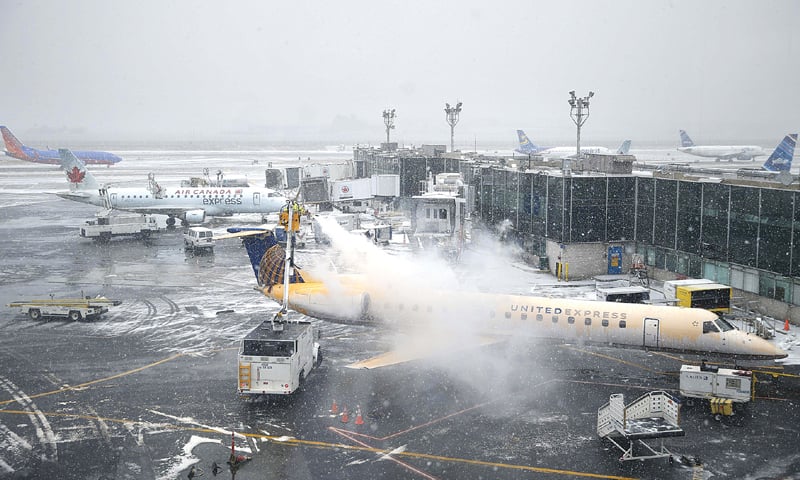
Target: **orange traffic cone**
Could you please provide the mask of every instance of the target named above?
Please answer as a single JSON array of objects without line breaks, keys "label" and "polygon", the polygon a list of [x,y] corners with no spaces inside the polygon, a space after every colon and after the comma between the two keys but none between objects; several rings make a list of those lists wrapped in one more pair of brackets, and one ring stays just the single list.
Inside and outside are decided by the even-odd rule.
[{"label": "orange traffic cone", "polygon": [[349,414],[348,414],[346,406],[343,406],[343,408],[341,418],[341,422],[344,423],[348,423],[349,421]]},{"label": "orange traffic cone", "polygon": [[339,410],[336,402],[335,399],[334,399],[332,403],[331,410],[330,408],[331,413],[336,414],[337,414]]},{"label": "orange traffic cone", "polygon": [[788,317],[787,319],[786,317],[784,325],[784,329],[785,331],[789,331],[790,329],[790,325]]},{"label": "orange traffic cone", "polygon": [[362,425],[365,423],[364,422],[360,408],[360,406],[357,406],[357,413],[356,418],[354,423],[357,425]]}]

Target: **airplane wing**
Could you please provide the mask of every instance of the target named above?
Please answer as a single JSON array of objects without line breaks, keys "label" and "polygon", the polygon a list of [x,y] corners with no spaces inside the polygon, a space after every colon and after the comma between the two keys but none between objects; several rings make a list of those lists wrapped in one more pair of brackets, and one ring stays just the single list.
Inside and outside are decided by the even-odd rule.
[{"label": "airplane wing", "polygon": [[347,368],[360,369],[374,369],[421,359],[430,358],[465,349],[485,346],[502,342],[504,338],[485,336],[474,337],[465,341],[463,338],[451,338],[451,340],[445,343],[438,343],[434,346],[430,344],[422,345],[417,344],[405,346],[368,359],[356,362],[346,366]]},{"label": "airplane wing", "polygon": [[217,240],[233,238],[239,238],[249,236],[262,234],[272,230],[265,228],[253,228],[251,229],[237,229],[237,231],[227,233],[213,236],[214,239]]}]

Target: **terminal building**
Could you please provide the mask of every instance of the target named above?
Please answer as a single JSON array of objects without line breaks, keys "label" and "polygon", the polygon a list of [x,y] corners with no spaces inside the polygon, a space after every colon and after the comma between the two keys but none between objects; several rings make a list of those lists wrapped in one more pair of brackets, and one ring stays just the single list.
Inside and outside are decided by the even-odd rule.
[{"label": "terminal building", "polygon": [[535,157],[485,157],[443,152],[437,149],[388,152],[370,148],[356,148],[353,158],[367,174],[399,174],[402,198],[417,194],[417,187],[430,173],[459,172],[468,188],[467,207],[474,223],[494,229],[503,222],[511,227],[506,236],[553,273],[560,266],[572,279],[588,278],[599,274],[628,273],[634,253],[641,256],[654,276],[666,280],[683,277],[704,278],[732,286],[740,297],[739,305],[757,301],[761,312],[780,319],[800,320],[800,310],[792,307],[800,304],[800,191],[795,178],[778,177],[745,170],[693,169],[681,166],[646,168],[629,155],[590,155],[580,160],[547,160]]}]

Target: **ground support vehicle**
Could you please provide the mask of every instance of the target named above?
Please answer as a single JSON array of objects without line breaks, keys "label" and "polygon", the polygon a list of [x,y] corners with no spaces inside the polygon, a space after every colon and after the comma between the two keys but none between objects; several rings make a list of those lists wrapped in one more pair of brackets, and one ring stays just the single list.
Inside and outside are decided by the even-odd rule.
[{"label": "ground support vehicle", "polygon": [[111,300],[104,297],[82,297],[80,298],[60,298],[23,300],[7,304],[8,307],[17,308],[24,314],[28,315],[31,320],[38,320],[44,317],[63,317],[75,321],[86,319],[96,319],[102,314],[108,312],[110,306],[116,306],[122,302],[115,300]]},{"label": "ground support vehicle", "polygon": [[96,219],[88,221],[80,227],[79,232],[81,237],[93,239],[100,242],[108,242],[112,237],[125,236],[135,236],[145,238],[161,230],[158,225],[155,216],[147,214],[120,213],[109,210],[104,210],[96,215]]},{"label": "ground support vehicle", "polygon": [[238,355],[238,366],[239,376],[238,393],[243,396],[270,394],[284,395],[293,393],[302,383],[308,375],[321,361],[320,345],[315,341],[317,334],[310,322],[288,322],[267,320],[246,335],[241,344]]}]

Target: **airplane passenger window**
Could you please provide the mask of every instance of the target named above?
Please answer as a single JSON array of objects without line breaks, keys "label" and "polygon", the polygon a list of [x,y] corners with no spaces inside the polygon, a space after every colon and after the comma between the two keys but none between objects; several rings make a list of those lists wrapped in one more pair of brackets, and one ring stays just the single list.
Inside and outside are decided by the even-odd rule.
[{"label": "airplane passenger window", "polygon": [[575,322],[575,317],[570,316],[568,319],[567,318],[568,324],[574,324]]},{"label": "airplane passenger window", "polygon": [[538,321],[542,321],[543,319],[543,315],[539,314],[536,315],[536,320]]},{"label": "airplane passenger window", "polygon": [[527,313],[522,313],[520,316],[521,320],[527,320]]},{"label": "airplane passenger window", "polygon": [[558,323],[559,317],[557,316],[553,316],[551,320],[552,320],[552,323]]},{"label": "airplane passenger window", "polygon": [[626,328],[626,321],[624,320],[620,320],[619,324],[619,328]]},{"label": "airplane passenger window", "polygon": [[585,325],[590,326],[592,322],[591,319],[592,318],[587,317],[584,321]]},{"label": "airplane passenger window", "polygon": [[609,323],[610,322],[606,319],[603,319],[601,323],[603,327],[608,327]]},{"label": "airplane passenger window", "polygon": [[512,312],[506,312],[505,314],[505,318],[508,319],[510,319],[512,314],[510,313]]}]

